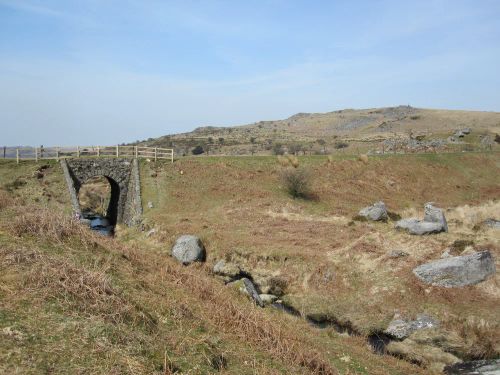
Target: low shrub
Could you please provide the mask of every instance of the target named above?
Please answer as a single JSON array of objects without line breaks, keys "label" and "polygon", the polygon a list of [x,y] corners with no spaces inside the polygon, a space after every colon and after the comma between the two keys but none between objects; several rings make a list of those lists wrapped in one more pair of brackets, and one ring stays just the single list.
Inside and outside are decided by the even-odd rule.
[{"label": "low shrub", "polygon": [[366,154],[362,154],[358,156],[358,160],[365,164],[369,163],[368,162],[368,156]]},{"label": "low shrub", "polygon": [[289,195],[295,198],[300,198],[309,199],[311,196],[311,175],[309,171],[303,168],[287,168],[282,172],[281,177],[283,183]]}]

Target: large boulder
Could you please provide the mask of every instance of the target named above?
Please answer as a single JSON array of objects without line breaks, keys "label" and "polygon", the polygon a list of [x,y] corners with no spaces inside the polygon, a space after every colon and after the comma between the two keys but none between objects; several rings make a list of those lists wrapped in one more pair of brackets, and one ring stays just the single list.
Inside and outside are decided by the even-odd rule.
[{"label": "large boulder", "polygon": [[404,219],[400,220],[395,224],[395,228],[400,230],[404,230],[413,235],[424,235],[438,233],[442,232],[444,230],[442,225],[439,223],[422,221],[418,219],[414,218]]},{"label": "large boulder", "polygon": [[438,223],[442,225],[443,231],[448,232],[448,228],[446,219],[442,210],[438,208],[433,206],[432,203],[427,203],[424,207],[424,222],[434,223]]},{"label": "large boulder", "polygon": [[494,259],[489,251],[481,251],[470,255],[445,258],[421,265],[415,268],[413,272],[417,277],[426,283],[438,286],[449,287],[458,287],[476,284],[485,280],[496,272]]},{"label": "large boulder", "polygon": [[384,333],[396,339],[401,340],[408,337],[414,332],[418,330],[437,327],[439,323],[437,320],[428,315],[424,314],[419,314],[415,320],[397,319],[393,319],[389,324],[387,328]]},{"label": "large boulder", "polygon": [[185,265],[195,262],[200,262],[205,261],[206,254],[204,246],[198,236],[190,235],[183,235],[177,239],[171,251],[171,255],[180,262]]},{"label": "large boulder", "polygon": [[403,219],[398,221],[395,226],[396,229],[404,230],[413,235],[424,235],[443,232],[448,232],[448,228],[446,219],[442,210],[433,206],[431,202],[424,205],[424,219],[420,220],[416,218]]},{"label": "large boulder", "polygon": [[359,211],[359,216],[365,217],[366,219],[374,221],[383,221],[387,220],[388,214],[387,215],[387,210],[385,205],[383,201],[379,201],[370,206],[366,207]]}]

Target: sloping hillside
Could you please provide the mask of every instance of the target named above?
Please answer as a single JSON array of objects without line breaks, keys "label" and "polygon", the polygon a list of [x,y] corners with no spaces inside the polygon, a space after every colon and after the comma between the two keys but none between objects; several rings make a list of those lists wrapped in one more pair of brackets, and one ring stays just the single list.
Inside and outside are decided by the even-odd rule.
[{"label": "sloping hillside", "polygon": [[[367,150],[379,150],[383,140],[410,139],[427,140],[441,140],[452,147],[456,144],[469,144],[475,147],[493,142],[494,136],[500,132],[500,112],[482,112],[422,109],[406,106],[385,108],[358,110],[348,109],[325,113],[299,113],[285,120],[263,121],[253,124],[229,127],[200,127],[189,133],[168,135],[155,139],[149,139],[139,144],[162,147],[175,147],[178,154],[188,154],[195,145],[203,145],[205,153],[220,154],[270,154],[273,150],[273,144],[280,143],[286,146],[296,145],[292,152],[296,152],[298,146],[300,151],[319,153],[329,153],[341,148],[342,143]],[[455,139],[449,139],[458,129],[471,128],[471,133]],[[484,141],[483,137],[491,137]]]}]

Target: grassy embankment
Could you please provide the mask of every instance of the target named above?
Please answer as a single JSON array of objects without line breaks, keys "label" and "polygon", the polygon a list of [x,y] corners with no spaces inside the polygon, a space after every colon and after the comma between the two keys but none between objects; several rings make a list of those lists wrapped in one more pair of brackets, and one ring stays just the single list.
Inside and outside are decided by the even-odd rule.
[{"label": "grassy embankment", "polygon": [[342,338],[332,332],[315,330],[299,319],[273,311],[258,309],[238,293],[228,289],[211,276],[207,266],[182,267],[173,261],[165,250],[149,246],[128,230],[129,237],[136,237],[135,243],[97,236],[69,219],[69,204],[61,172],[53,162],[40,178],[33,174],[38,167],[33,163],[23,163],[19,166],[3,161],[0,165],[1,186],[0,199],[0,373],[159,373],[260,373],[346,373],[387,374],[418,373],[419,369],[402,361],[372,354],[362,338]]}]

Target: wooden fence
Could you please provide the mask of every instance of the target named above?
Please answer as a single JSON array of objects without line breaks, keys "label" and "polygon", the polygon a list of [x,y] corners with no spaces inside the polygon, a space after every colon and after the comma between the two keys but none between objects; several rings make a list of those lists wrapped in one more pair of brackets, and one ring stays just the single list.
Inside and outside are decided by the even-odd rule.
[{"label": "wooden fence", "polygon": [[0,157],[13,159],[15,158],[18,164],[22,160],[44,160],[53,159],[58,160],[64,158],[97,157],[101,157],[148,158],[155,161],[162,159],[170,160],[172,163],[174,159],[174,150],[166,148],[137,146],[120,146],[86,146],[64,147],[4,147],[1,151]]}]

